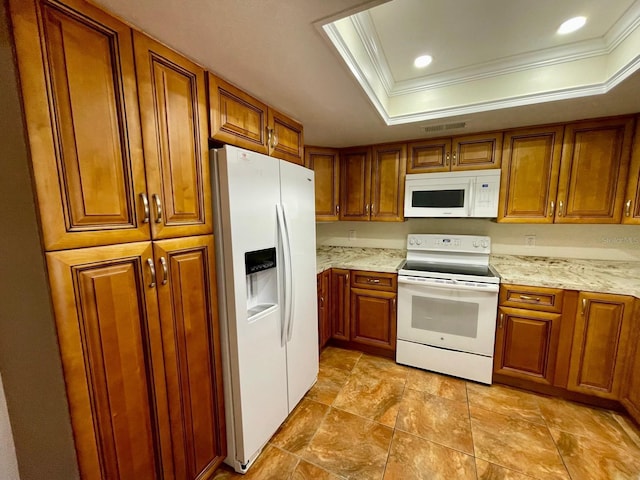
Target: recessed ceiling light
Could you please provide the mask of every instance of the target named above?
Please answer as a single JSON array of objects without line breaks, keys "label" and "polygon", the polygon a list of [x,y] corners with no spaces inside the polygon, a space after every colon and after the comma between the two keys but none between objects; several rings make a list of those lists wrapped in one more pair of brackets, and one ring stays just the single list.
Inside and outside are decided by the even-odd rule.
[{"label": "recessed ceiling light", "polygon": [[574,32],[583,27],[586,23],[586,17],[582,16],[578,16],[570,19],[561,24],[557,31],[558,34],[566,34]]},{"label": "recessed ceiling light", "polygon": [[432,57],[429,55],[418,56],[414,61],[414,66],[418,68],[423,68],[429,65],[432,61]]}]

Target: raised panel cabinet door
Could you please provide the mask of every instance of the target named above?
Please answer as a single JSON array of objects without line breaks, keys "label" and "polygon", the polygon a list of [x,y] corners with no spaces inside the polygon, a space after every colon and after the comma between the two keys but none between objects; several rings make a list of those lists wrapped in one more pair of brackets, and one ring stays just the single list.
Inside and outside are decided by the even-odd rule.
[{"label": "raised panel cabinet door", "polygon": [[519,309],[504,307],[499,307],[496,335],[496,347],[494,359],[494,373],[532,381],[547,385],[553,385],[556,355],[560,329],[561,314]]},{"label": "raised panel cabinet door", "polygon": [[370,202],[371,196],[370,192],[371,180],[371,151],[369,147],[364,147],[360,148],[340,150],[340,220],[367,221],[370,219]]},{"label": "raised panel cabinet door", "polygon": [[563,126],[545,128],[517,130],[505,133],[504,137],[500,195],[498,215],[498,222],[509,223],[553,223],[554,217],[562,147]]},{"label": "raised panel cabinet door", "polygon": [[157,284],[151,262],[153,257],[149,242],[46,253],[57,330],[79,466],[83,479],[126,480],[174,478],[171,458],[165,380],[162,364],[162,341],[155,288]]},{"label": "raised panel cabinet door", "polygon": [[619,400],[631,328],[631,317],[633,313],[633,298],[627,296],[581,292],[579,296],[567,389],[574,391],[611,399]]},{"label": "raised panel cabinet door", "polygon": [[451,170],[497,169],[501,167],[502,145],[502,132],[496,132],[460,137],[455,137],[452,139],[451,158]]},{"label": "raised panel cabinet door", "polygon": [[633,337],[630,344],[630,351],[626,376],[621,397],[621,402],[624,406],[629,414],[633,417],[636,422],[640,421],[640,300],[635,300],[635,315],[633,323]]},{"label": "raised panel cabinet door", "polygon": [[406,162],[406,144],[393,144],[389,145],[379,145],[372,147],[371,174],[371,220],[380,221],[404,221],[404,197]]},{"label": "raised panel cabinet door", "polygon": [[52,250],[146,240],[150,239],[149,226],[145,219],[142,197],[146,190],[133,51],[130,28],[84,1],[72,0],[63,2],[10,0],[9,5],[12,19],[27,130],[45,249]]},{"label": "raised panel cabinet door", "polygon": [[304,166],[304,149],[303,126],[287,116],[269,107],[268,112],[268,139],[269,155],[284,160]]},{"label": "raised panel cabinet door", "polygon": [[268,109],[266,105],[220,78],[208,73],[209,112],[210,118],[210,136],[217,140],[268,155],[267,132]]},{"label": "raised panel cabinet door", "polygon": [[330,317],[332,325],[332,338],[349,341],[350,337],[350,284],[349,286],[350,271],[342,269],[332,269],[330,283]]},{"label": "raised panel cabinet door", "polygon": [[226,456],[226,436],[223,401],[221,357],[215,273],[214,245],[212,235],[158,241],[154,243],[154,256],[157,266],[159,302],[169,409],[174,463],[177,478],[192,480],[209,477]]},{"label": "raised panel cabinet door", "polygon": [[616,119],[570,124],[565,127],[564,140],[555,218],[555,223],[621,223],[630,157],[630,151],[634,118],[625,117]]},{"label": "raised panel cabinet door", "polygon": [[318,291],[318,308],[319,312],[318,316],[319,322],[319,346],[320,348],[324,347],[331,337],[332,333],[332,328],[330,314],[329,316],[331,302],[329,297],[330,291],[330,286],[331,274],[330,270],[325,270],[325,271],[317,275]]},{"label": "raised panel cabinet door", "polygon": [[408,152],[406,173],[424,173],[449,171],[451,168],[451,138],[445,138],[443,139],[435,139],[412,142],[408,143],[407,148]]},{"label": "raised panel cabinet door", "polygon": [[317,221],[335,221],[339,219],[339,196],[340,166],[339,151],[336,149],[317,147],[305,147],[305,165],[315,171],[315,212]]},{"label": "raised panel cabinet door", "polygon": [[353,288],[350,293],[351,297],[351,341],[395,351],[396,345],[396,294],[392,292],[386,292]]},{"label": "raised panel cabinet door", "polygon": [[632,152],[632,159],[628,177],[628,181],[626,193],[624,200],[624,207],[622,221],[623,224],[640,224],[640,118],[636,118],[636,131],[634,137],[634,144]]},{"label": "raised panel cabinet door", "polygon": [[208,157],[207,110],[204,70],[173,51],[139,32],[134,31],[134,43],[144,150],[151,216],[152,237],[156,239],[212,233],[212,214]]}]

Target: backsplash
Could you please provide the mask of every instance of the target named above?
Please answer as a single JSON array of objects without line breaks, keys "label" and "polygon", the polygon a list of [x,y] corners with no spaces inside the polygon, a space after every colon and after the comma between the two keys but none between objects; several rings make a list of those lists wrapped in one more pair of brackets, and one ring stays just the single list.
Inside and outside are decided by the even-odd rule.
[{"label": "backsplash", "polygon": [[410,233],[436,233],[486,235],[492,238],[492,253],[518,255],[640,261],[640,225],[566,225],[504,224],[486,219],[431,219],[410,219],[401,223],[371,222],[341,222],[317,223],[317,245],[390,248],[402,249],[406,247],[406,236]]}]

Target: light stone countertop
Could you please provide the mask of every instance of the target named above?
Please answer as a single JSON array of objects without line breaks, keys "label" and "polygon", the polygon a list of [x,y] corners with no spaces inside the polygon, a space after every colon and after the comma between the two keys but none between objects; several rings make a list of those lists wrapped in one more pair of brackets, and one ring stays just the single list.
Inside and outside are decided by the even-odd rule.
[{"label": "light stone countertop", "polygon": [[398,249],[372,248],[346,247],[320,246],[317,250],[317,256],[316,260],[318,273],[330,268],[338,268],[390,273],[395,273],[406,258],[406,250]]}]

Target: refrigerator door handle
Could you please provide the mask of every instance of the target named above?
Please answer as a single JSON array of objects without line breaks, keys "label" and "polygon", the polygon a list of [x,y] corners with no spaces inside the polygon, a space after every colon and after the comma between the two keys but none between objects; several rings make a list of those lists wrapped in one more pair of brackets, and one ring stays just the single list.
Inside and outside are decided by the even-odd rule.
[{"label": "refrigerator door handle", "polygon": [[284,281],[284,310],[281,335],[281,342],[283,346],[287,341],[288,325],[290,321],[291,311],[291,290],[292,278],[290,273],[291,271],[291,263],[289,239],[286,228],[284,216],[284,211],[282,205],[278,204],[276,206],[278,229],[282,240],[284,263],[283,279]]},{"label": "refrigerator door handle", "polygon": [[288,293],[289,309],[289,315],[287,323],[287,343],[291,340],[293,328],[294,317],[295,311],[294,313],[295,283],[293,280],[293,261],[291,247],[291,241],[289,231],[289,223],[288,223],[285,205],[283,203],[282,208],[283,216],[287,241],[286,241],[288,252],[287,254],[288,258],[288,278],[290,279],[289,284],[290,285]]}]

